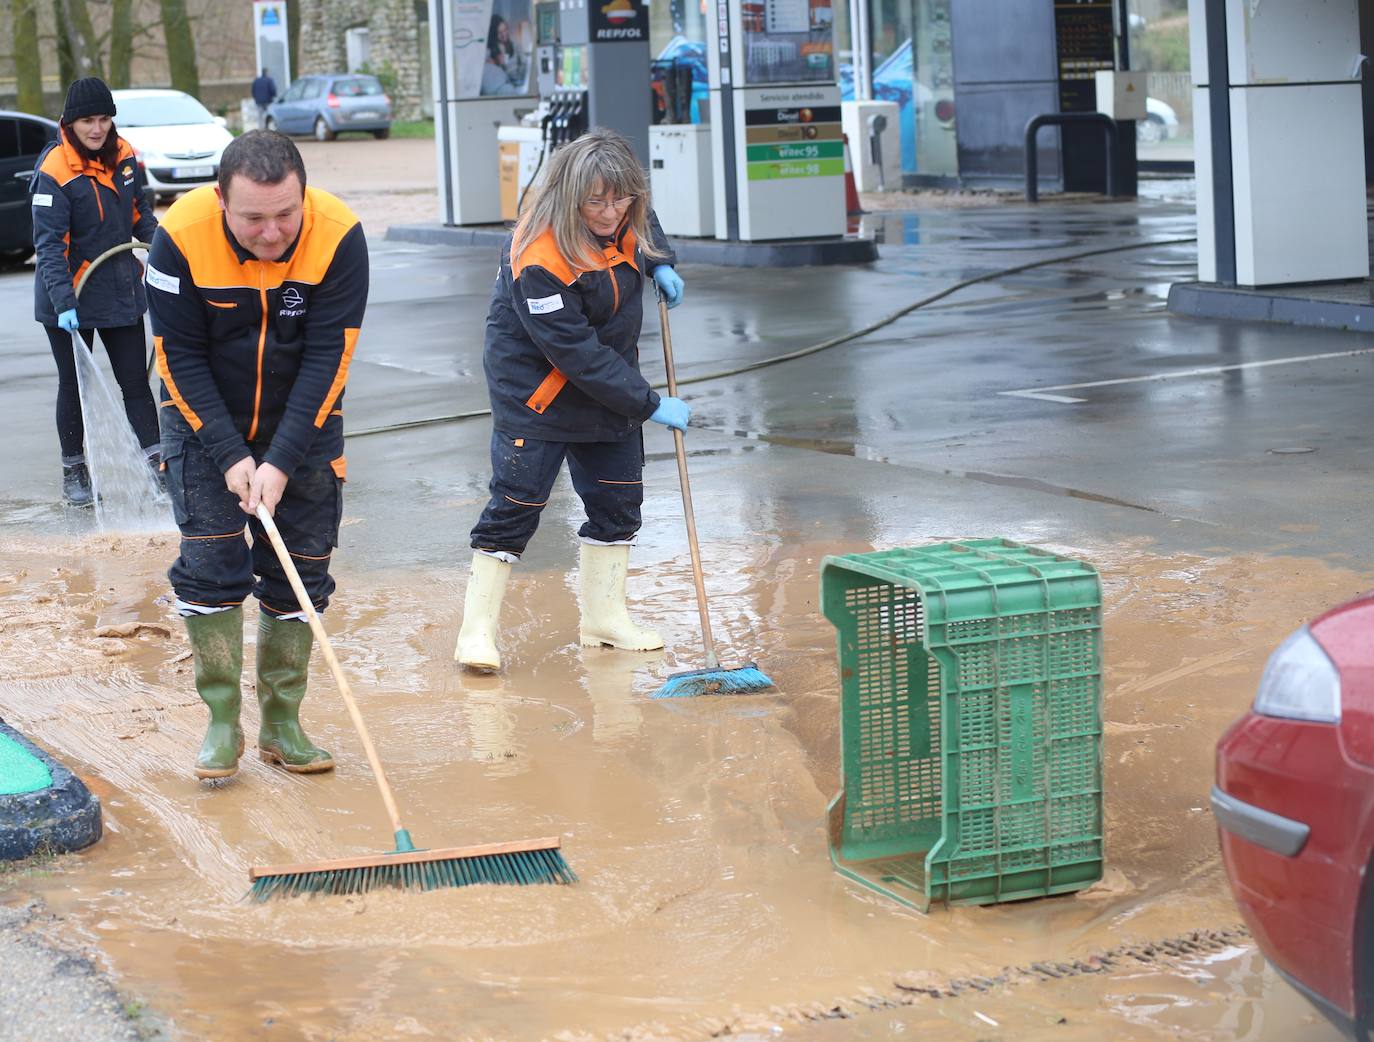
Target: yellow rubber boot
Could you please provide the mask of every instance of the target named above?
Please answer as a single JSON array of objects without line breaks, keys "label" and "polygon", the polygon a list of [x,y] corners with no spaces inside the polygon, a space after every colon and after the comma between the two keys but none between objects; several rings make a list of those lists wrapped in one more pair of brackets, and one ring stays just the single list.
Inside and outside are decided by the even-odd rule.
[{"label": "yellow rubber boot", "polygon": [[463,617],[454,657],[459,664],[470,669],[495,673],[501,666],[501,657],[496,643],[498,618],[504,594],[513,565],[479,552],[474,552],[465,598]]},{"label": "yellow rubber boot", "polygon": [[631,651],[653,651],[663,648],[663,641],[657,633],[638,626],[631,620],[626,607],[625,590],[629,553],[629,545],[597,545],[582,543],[581,547],[580,568],[581,645],[585,647],[604,645]]}]

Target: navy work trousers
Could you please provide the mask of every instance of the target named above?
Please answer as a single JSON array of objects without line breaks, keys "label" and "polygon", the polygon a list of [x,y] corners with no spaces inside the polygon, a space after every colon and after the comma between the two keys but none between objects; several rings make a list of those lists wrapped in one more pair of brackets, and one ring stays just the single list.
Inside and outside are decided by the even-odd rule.
[{"label": "navy work trousers", "polygon": [[[241,604],[251,592],[268,613],[280,616],[300,612],[300,606],[260,522],[240,509],[238,497],[227,489],[223,473],[175,408],[162,408],[162,443],[168,490],[181,536],[180,555],[167,574],[178,599],[192,605],[226,607]],[[337,545],[342,512],[342,482],[328,463],[298,467],[288,482],[273,517],[315,608],[322,612],[336,586],[328,571],[332,551]],[[258,463],[269,446],[264,443],[248,446]],[[252,535],[251,547],[244,537],[245,524]]]},{"label": "navy work trousers", "polygon": [[492,474],[489,502],[471,533],[472,548],[521,555],[535,531],[565,456],[575,491],[582,502],[588,518],[578,532],[583,538],[612,543],[631,539],[641,527],[643,443],[640,431],[615,442],[556,442],[513,437],[494,430],[491,444]]}]

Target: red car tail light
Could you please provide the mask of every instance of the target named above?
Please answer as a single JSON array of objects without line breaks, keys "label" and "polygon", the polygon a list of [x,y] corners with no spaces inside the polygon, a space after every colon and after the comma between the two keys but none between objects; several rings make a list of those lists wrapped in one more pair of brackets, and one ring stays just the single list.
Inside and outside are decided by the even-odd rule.
[{"label": "red car tail light", "polygon": [[340,99],[332,92],[327,95],[326,102],[329,108],[340,108]]}]

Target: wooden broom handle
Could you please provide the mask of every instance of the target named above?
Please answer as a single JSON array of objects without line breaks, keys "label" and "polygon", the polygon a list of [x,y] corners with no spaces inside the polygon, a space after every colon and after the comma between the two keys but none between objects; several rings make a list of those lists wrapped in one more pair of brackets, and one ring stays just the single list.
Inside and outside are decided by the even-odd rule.
[{"label": "wooden broom handle", "polygon": [[[703,571],[695,523],[683,432],[673,428],[672,432],[675,444],[677,464],[693,570],[694,579],[702,631],[706,670],[716,670],[719,665],[716,654],[704,584]],[[669,396],[677,398],[677,386],[667,303],[659,290],[657,296],[664,351],[664,360]]]},{"label": "wooden broom handle", "polygon": [[344,701],[353,724],[360,738],[395,832],[404,831],[394,796],[371,738],[352,695],[351,690],[316,611],[270,513],[260,502],[255,512],[268,537],[295,593],[298,602],[319,645]]}]

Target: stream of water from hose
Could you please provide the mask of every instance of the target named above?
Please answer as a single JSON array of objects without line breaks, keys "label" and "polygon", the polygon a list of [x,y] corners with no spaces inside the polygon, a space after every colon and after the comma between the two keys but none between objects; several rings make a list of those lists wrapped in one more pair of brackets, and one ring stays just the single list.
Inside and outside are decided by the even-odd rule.
[{"label": "stream of water from hose", "polygon": [[121,398],[115,395],[91,352],[75,333],[72,338],[85,434],[85,456],[92,483],[97,524],[104,531],[164,531],[174,527],[169,498],[160,489],[127,418]]}]

